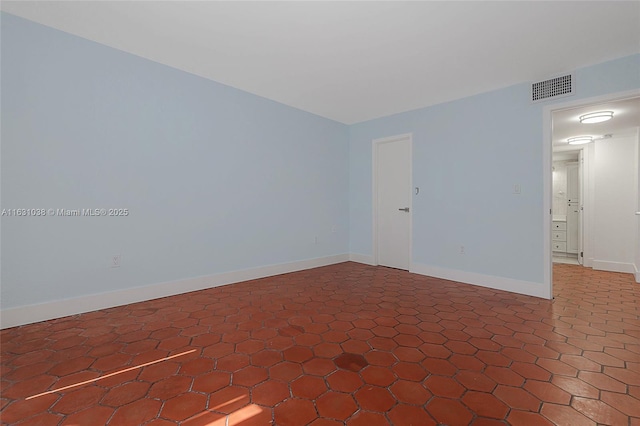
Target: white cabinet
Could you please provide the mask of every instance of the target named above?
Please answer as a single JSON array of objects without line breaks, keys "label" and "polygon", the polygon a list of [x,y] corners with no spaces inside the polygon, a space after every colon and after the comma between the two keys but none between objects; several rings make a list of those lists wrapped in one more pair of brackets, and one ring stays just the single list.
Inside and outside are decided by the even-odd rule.
[{"label": "white cabinet", "polygon": [[566,231],[554,231],[552,234],[552,240],[555,241],[567,241],[566,238]]},{"label": "white cabinet", "polygon": [[562,162],[554,162],[556,169],[553,178],[553,185],[554,195],[552,207],[552,250],[555,255],[561,257],[574,257],[580,252],[579,245],[579,220],[581,219],[580,206],[580,197],[581,183],[580,179],[581,168],[578,162],[572,161],[566,161]]},{"label": "white cabinet", "polygon": [[563,221],[552,221],[552,249],[554,252],[558,252],[567,253],[567,223]]}]

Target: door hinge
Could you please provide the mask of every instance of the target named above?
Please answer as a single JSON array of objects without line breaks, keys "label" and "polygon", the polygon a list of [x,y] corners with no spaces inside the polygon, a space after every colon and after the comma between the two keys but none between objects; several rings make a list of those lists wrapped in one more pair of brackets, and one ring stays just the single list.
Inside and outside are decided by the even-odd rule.
[{"label": "door hinge", "polygon": [[583,257],[583,253],[581,250],[580,255],[580,257]]}]

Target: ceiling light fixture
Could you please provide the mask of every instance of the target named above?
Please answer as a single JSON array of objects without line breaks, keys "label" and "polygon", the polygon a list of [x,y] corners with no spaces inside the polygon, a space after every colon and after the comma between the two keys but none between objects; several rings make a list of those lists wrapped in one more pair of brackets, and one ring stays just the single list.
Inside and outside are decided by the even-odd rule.
[{"label": "ceiling light fixture", "polygon": [[584,124],[587,124],[603,122],[612,119],[614,112],[612,111],[600,111],[586,114],[579,117],[579,121]]},{"label": "ceiling light fixture", "polygon": [[592,136],[578,136],[576,137],[572,137],[567,139],[567,142],[571,145],[575,145],[586,144],[594,141]]}]

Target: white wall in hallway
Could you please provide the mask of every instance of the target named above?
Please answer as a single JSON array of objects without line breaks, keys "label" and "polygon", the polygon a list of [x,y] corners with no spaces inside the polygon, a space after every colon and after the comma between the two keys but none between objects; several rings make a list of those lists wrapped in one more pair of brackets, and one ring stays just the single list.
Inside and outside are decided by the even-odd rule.
[{"label": "white wall in hallway", "polygon": [[634,214],[637,208],[638,192],[637,188],[638,170],[638,135],[632,134],[596,141],[594,146],[593,165],[592,172],[594,197],[593,210],[593,268],[623,272],[635,272],[637,245],[637,220]]}]

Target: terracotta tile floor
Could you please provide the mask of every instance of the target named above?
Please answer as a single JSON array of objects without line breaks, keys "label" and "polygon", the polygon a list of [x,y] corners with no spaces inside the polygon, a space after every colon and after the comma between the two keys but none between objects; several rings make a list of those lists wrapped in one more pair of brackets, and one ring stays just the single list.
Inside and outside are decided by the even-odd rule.
[{"label": "terracotta tile floor", "polygon": [[554,265],[556,298],[554,302],[420,276],[385,268],[346,263],[84,314],[2,331],[1,398],[2,424],[63,425],[308,425],[546,425],[640,425],[640,288],[629,274],[599,272],[573,265]]}]

